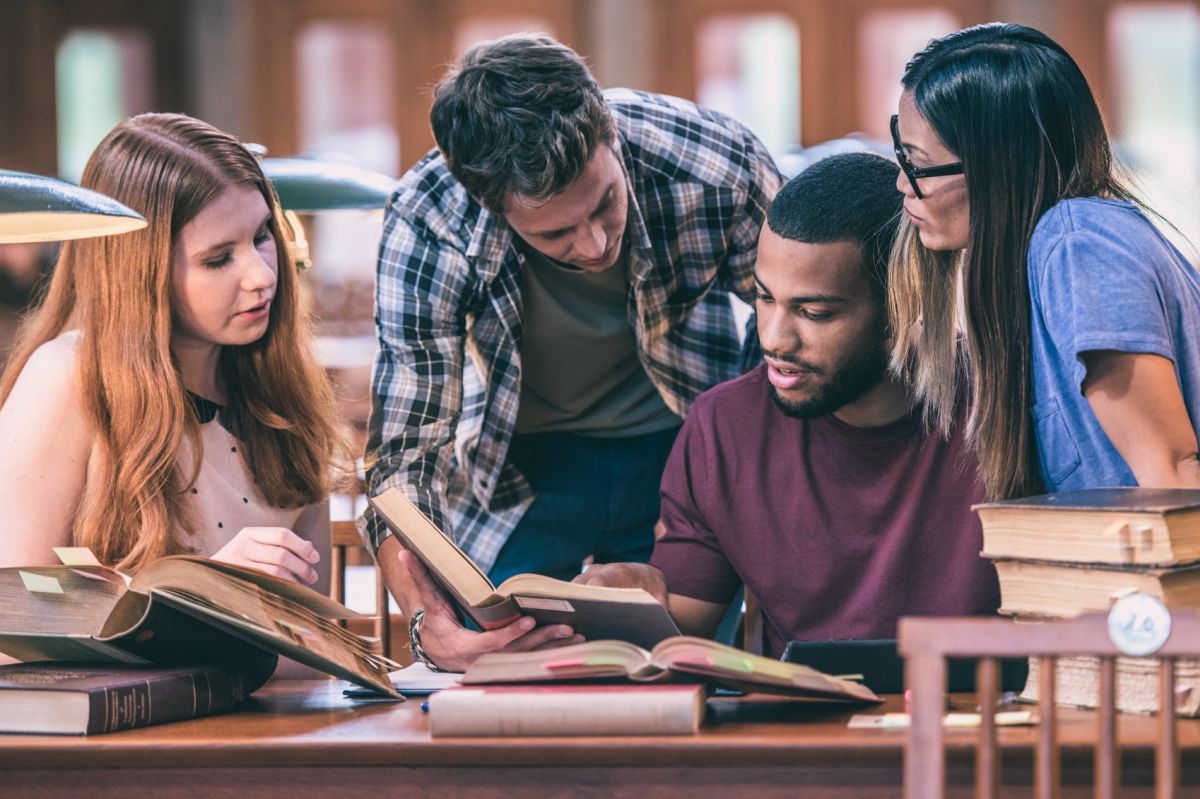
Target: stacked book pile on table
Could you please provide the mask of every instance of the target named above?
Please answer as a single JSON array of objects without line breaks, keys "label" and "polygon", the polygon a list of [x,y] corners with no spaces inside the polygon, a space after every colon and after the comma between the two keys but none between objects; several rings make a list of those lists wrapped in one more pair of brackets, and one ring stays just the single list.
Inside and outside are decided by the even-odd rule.
[{"label": "stacked book pile on table", "polygon": [[375,696],[401,699],[388,679],[388,669],[396,665],[380,653],[374,642],[354,636],[339,624],[359,614],[310,589],[260,572],[193,556],[171,556],[156,560],[131,577],[100,565],[88,550],[58,548],[63,565],[0,568],[0,653],[24,662],[0,667],[0,733],[96,734],[221,713],[236,707],[272,675],[281,656],[358,685]]},{"label": "stacked book pile on table", "polygon": [[[1200,490],[1172,489],[1112,488],[1059,493],[977,506],[984,530],[984,556],[994,560],[1001,586],[1001,614],[1029,620],[1072,617],[1088,611],[1106,612],[1117,598],[1136,591],[1159,598],[1168,608],[1200,609]],[[1127,712],[1153,712],[1157,707],[1157,662],[1153,658],[1117,658],[1117,708]],[[1083,707],[1097,707],[1099,692],[1099,661],[1095,658],[1072,656],[1058,658],[1055,690],[1058,703]],[[1177,687],[1176,710],[1179,715],[1200,716],[1200,661],[1180,659],[1176,664]],[[1026,698],[1037,698],[1037,670],[1032,668],[1024,694]]]},{"label": "stacked book pile on table", "polygon": [[803,666],[754,655],[709,640],[676,635],[661,641],[651,652],[620,640],[598,640],[561,648],[521,653],[495,653],[482,656],[464,673],[461,685],[434,694],[429,701],[430,727],[432,736],[575,735],[658,735],[695,733],[704,719],[707,696],[715,689],[771,694],[811,701],[850,703],[877,703],[881,700],[866,686]]}]

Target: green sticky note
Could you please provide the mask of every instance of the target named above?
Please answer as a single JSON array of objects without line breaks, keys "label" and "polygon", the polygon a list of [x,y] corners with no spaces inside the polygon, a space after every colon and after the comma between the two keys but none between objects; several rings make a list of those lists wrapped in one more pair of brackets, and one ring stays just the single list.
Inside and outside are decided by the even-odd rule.
[{"label": "green sticky note", "polygon": [[63,565],[75,567],[82,566],[97,566],[101,565],[96,557],[90,549],[86,547],[55,547],[52,549]]},{"label": "green sticky note", "polygon": [[63,594],[64,592],[59,582],[55,577],[19,570],[19,574],[25,586],[30,592],[41,593]]}]

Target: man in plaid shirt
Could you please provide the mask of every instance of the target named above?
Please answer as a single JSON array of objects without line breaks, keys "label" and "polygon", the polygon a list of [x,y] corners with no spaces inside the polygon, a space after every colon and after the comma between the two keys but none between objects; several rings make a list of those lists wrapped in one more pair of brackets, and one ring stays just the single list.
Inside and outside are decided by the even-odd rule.
[{"label": "man in plaid shirt", "polygon": [[[438,147],[403,176],[387,210],[377,276],[377,326],[380,349],[374,375],[368,490],[373,494],[397,486],[497,582],[524,570],[571,579],[590,555],[597,562],[645,561],[652,550],[660,474],[683,416],[696,394],[739,373],[739,342],[727,293],[751,302],[757,236],[780,179],[772,159],[754,135],[732,119],[679,99],[627,90],[601,91],[582,60],[567,47],[544,37],[518,36],[476,45],[437,88],[431,116]],[[532,628],[531,618],[482,634],[463,629],[421,568],[372,513],[364,524],[388,584],[411,619],[415,652],[448,667],[461,667],[485,650],[530,648],[573,636],[569,627]]]}]

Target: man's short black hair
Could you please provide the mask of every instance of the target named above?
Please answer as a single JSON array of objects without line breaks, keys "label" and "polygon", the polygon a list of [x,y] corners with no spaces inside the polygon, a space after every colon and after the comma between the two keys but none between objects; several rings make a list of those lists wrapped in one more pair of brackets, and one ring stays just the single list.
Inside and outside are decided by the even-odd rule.
[{"label": "man's short black hair", "polygon": [[860,247],[862,267],[877,300],[883,302],[886,296],[888,256],[897,235],[903,196],[896,186],[899,167],[892,161],[874,153],[859,152],[834,155],[818,161],[793,178],[779,191],[768,210],[767,223],[772,231],[783,238],[809,243],[856,242]]}]

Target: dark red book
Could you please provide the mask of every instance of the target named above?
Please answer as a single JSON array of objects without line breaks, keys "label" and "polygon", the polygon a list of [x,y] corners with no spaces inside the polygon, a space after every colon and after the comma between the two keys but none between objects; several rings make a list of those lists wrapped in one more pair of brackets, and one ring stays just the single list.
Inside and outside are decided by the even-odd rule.
[{"label": "dark red book", "polygon": [[41,662],[0,666],[0,733],[30,733],[92,735],[223,713],[244,701],[247,696],[245,676],[210,666],[164,668],[149,666],[110,666],[87,664]]}]

